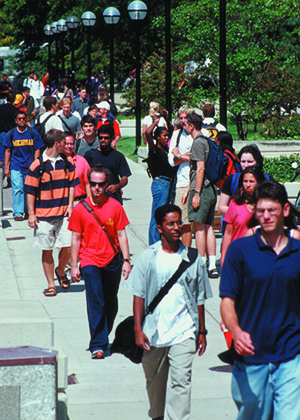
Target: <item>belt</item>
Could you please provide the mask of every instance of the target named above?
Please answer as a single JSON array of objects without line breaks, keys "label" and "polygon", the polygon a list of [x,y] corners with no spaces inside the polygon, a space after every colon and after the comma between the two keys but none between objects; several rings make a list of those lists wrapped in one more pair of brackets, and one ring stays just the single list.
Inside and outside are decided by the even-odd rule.
[{"label": "belt", "polygon": [[171,182],[174,180],[168,177],[162,176],[158,176],[153,179],[161,179],[166,180],[170,182]]}]

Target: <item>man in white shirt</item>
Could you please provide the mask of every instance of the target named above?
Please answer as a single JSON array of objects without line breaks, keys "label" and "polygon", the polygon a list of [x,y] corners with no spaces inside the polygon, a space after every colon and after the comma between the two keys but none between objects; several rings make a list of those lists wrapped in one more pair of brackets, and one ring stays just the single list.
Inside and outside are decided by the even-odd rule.
[{"label": "man in white shirt", "polygon": [[51,129],[56,129],[61,131],[65,131],[64,130],[61,119],[57,116],[55,115],[57,111],[57,100],[56,98],[51,96],[47,96],[44,100],[43,105],[45,108],[46,112],[38,117],[37,121],[35,122],[39,123],[43,123],[47,118],[47,120],[45,124],[45,133],[46,133]]},{"label": "man in white shirt", "polygon": [[[134,295],[133,308],[134,313],[136,342],[144,351],[142,362],[147,382],[147,391],[150,404],[149,416],[154,419],[175,420],[189,419],[191,400],[191,372],[193,359],[197,351],[200,357],[206,350],[206,334],[204,314],[204,300],[212,296],[211,290],[205,267],[196,250],[187,249],[180,240],[182,225],[180,207],[168,204],[158,208],[155,213],[157,228],[161,235],[161,240],[150,246],[139,256],[125,285],[125,289]],[[167,283],[178,268],[182,260],[189,262],[189,266],[159,303],[151,314],[147,315],[143,323],[143,316],[147,307],[158,293],[162,286]]]},{"label": "man in white shirt", "polygon": [[[216,139],[218,132],[223,131],[227,131],[225,127],[221,124],[214,120],[215,114],[215,107],[211,104],[207,103],[203,108],[202,111],[203,117],[204,119],[202,123],[202,127],[201,131],[203,135],[212,139]],[[209,132],[209,135],[206,133]]]}]

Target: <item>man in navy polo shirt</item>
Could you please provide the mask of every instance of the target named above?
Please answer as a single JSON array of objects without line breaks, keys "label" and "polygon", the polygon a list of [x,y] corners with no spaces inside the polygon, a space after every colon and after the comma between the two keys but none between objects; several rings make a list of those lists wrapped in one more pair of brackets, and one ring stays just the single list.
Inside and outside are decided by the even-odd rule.
[{"label": "man in navy polo shirt", "polygon": [[285,188],[279,183],[267,181],[255,190],[255,216],[260,226],[255,235],[233,241],[228,250],[222,270],[220,289],[222,320],[231,333],[234,341],[235,358],[232,381],[232,395],[239,411],[237,419],[257,420],[286,419],[293,420],[300,419],[299,403],[300,399],[300,242],[291,237],[284,225],[284,219],[289,215],[290,209]]}]

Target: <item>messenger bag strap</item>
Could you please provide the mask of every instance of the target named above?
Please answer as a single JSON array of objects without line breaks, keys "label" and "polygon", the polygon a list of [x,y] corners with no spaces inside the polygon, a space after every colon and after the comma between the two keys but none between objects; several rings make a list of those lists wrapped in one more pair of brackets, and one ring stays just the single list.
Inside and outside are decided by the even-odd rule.
[{"label": "messenger bag strap", "polygon": [[[149,315],[147,314],[152,314],[157,305],[158,305],[163,298],[169,291],[186,269],[196,260],[198,253],[197,251],[190,248],[188,250],[188,255],[191,261],[187,261],[183,260],[182,261],[176,271],[164,286],[163,286],[155,297],[146,309],[145,316]],[[194,255],[191,254],[193,253]]]},{"label": "messenger bag strap", "polygon": [[111,245],[116,254],[121,254],[121,250],[120,248],[115,242],[113,238],[105,225],[101,222],[99,218],[93,210],[91,206],[84,200],[86,199],[82,199],[79,203],[83,205],[88,212],[92,215],[102,228],[102,229],[106,234]]}]

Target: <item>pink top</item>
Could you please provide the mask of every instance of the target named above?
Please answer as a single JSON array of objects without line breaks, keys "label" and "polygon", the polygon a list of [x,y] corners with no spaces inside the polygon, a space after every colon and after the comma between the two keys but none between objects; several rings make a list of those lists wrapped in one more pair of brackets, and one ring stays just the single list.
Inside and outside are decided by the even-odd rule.
[{"label": "pink top", "polygon": [[90,169],[90,167],[87,161],[82,156],[75,154],[72,158],[75,165],[80,182],[80,184],[75,186],[75,198],[86,194],[85,187],[85,185],[89,182],[87,177]]},{"label": "pink top", "polygon": [[233,225],[233,230],[232,241],[238,238],[244,237],[245,234],[248,229],[247,225],[249,222],[254,212],[254,211],[250,212],[245,204],[241,205],[237,205],[235,201],[231,200],[229,207],[224,218],[224,221]]}]

